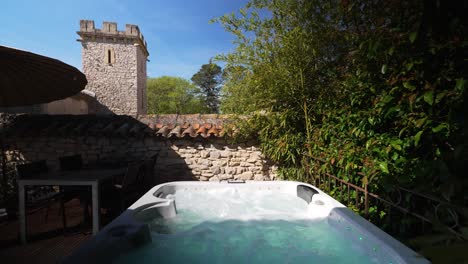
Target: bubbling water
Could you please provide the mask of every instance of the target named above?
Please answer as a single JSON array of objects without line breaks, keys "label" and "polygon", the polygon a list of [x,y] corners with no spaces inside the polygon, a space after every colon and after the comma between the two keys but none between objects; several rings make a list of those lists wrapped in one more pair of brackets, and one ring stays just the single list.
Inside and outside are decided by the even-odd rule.
[{"label": "bubbling water", "polygon": [[149,223],[152,233],[152,243],[132,251],[120,257],[117,263],[156,263],[313,263],[375,263],[376,261],[367,256],[362,250],[348,240],[334,228],[328,224],[327,219],[313,219],[308,212],[308,204],[303,200],[295,196],[268,191],[248,192],[239,192],[233,189],[201,191],[178,191],[173,195],[165,198],[175,199],[178,213],[176,217],[169,219],[156,218]]}]

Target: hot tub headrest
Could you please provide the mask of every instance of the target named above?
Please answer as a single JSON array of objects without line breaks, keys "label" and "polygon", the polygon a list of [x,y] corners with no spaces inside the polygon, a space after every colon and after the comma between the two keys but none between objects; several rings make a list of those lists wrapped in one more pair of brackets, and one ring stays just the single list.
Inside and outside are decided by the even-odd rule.
[{"label": "hot tub headrest", "polygon": [[312,201],[312,198],[314,194],[318,194],[318,191],[308,186],[302,185],[297,185],[297,196],[302,199],[309,203]]}]

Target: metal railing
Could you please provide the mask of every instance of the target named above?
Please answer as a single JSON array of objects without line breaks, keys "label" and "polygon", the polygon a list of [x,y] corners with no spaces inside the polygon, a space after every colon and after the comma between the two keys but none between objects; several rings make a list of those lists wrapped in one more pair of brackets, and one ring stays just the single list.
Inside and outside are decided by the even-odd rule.
[{"label": "metal railing", "polygon": [[[327,172],[320,173],[320,172],[311,173],[310,164],[307,164],[306,169],[307,177],[314,182],[315,185],[323,189],[341,202],[347,204],[348,206],[352,205],[356,208],[364,211],[364,217],[369,220],[369,210],[372,205],[378,203],[384,204],[391,211],[394,209],[407,216],[411,216],[421,223],[422,232],[423,234],[428,225],[441,227],[458,238],[467,240],[468,238],[456,230],[459,226],[458,215],[455,209],[467,209],[466,207],[454,204],[431,195],[425,194],[399,186],[393,186],[395,195],[398,201],[391,201],[388,197],[384,198],[374,193],[370,192],[368,183],[364,182],[361,186],[351,183]],[[422,210],[429,210],[431,206],[434,208],[433,217],[427,217],[413,208],[405,207],[404,203],[410,203],[415,200],[418,200],[420,204],[426,205]],[[452,219],[452,225],[445,224],[439,218],[438,210],[440,210],[441,206],[444,206],[447,213]],[[329,165],[336,169],[343,169],[335,165],[322,159],[306,155],[309,158],[320,163]],[[405,193],[410,195],[410,200],[402,199],[406,196]],[[357,172],[358,175],[364,176],[364,173]]]}]

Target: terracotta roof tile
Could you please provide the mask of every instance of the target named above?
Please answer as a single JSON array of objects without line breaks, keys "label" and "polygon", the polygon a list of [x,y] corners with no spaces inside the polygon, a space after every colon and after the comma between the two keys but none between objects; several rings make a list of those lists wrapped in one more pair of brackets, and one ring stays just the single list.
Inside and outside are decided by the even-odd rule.
[{"label": "terracotta roof tile", "polygon": [[172,129],[168,136],[171,137],[171,136],[180,137],[181,135],[181,128],[180,126],[176,126],[173,130]]},{"label": "terracotta roof tile", "polygon": [[182,136],[186,136],[187,135],[191,137],[196,137],[197,135],[196,131],[194,127],[195,126],[190,126],[184,130],[182,134]]},{"label": "terracotta roof tile", "polygon": [[199,135],[203,136],[201,137],[206,137],[206,132],[207,130],[205,126],[201,126],[197,131],[196,133]]},{"label": "terracotta roof tile", "polygon": [[167,126],[163,126],[155,133],[164,137],[166,137],[170,131],[170,130]]},{"label": "terracotta roof tile", "polygon": [[218,129],[214,126],[212,126],[212,128],[206,133],[210,136],[217,136],[219,133]]},{"label": "terracotta roof tile", "polygon": [[7,136],[32,136],[36,135],[59,136],[63,137],[70,136],[99,136],[122,137],[133,137],[158,136],[166,138],[173,137],[179,138],[186,137],[201,137],[205,138],[216,137],[222,137],[225,133],[225,121],[230,117],[215,114],[205,115],[196,114],[192,115],[145,115],[134,118],[129,116],[119,115],[108,115],[104,116],[92,115],[18,115],[12,118],[10,122],[5,126],[4,131]]},{"label": "terracotta roof tile", "polygon": [[181,125],[182,130],[183,129],[186,129],[190,127],[192,125],[190,123],[186,122],[185,121],[183,125]]},{"label": "terracotta roof tile", "polygon": [[178,134],[170,133],[162,136],[167,137],[186,137],[184,136],[196,137],[198,136],[206,138],[211,137],[221,137],[225,135],[224,126],[224,122],[231,116],[223,115],[211,114],[207,115],[196,114],[192,114],[188,115],[147,115],[143,117],[146,120],[151,120],[155,122],[156,127],[161,127],[167,126],[173,132],[175,126],[180,126],[182,132]]}]

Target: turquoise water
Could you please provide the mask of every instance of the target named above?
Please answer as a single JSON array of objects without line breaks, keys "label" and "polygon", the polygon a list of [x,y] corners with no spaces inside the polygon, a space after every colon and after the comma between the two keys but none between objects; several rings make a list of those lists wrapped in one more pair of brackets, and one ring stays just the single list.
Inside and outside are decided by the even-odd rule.
[{"label": "turquoise water", "polygon": [[153,242],[126,254],[117,259],[117,263],[377,263],[353,243],[329,224],[326,219],[311,219],[307,215],[307,203],[295,196],[266,193],[245,194],[227,191],[215,191],[208,193],[175,193],[175,198],[178,211],[177,217],[170,219],[155,219],[149,223],[152,230],[152,238]]}]

